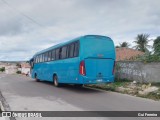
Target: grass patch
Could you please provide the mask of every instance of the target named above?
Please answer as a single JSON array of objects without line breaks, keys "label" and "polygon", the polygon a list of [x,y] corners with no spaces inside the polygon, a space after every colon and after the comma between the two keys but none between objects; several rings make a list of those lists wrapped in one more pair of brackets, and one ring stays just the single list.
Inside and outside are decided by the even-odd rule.
[{"label": "grass patch", "polygon": [[152,83],[153,87],[154,86],[160,87],[160,82],[156,83]]},{"label": "grass patch", "polygon": [[113,83],[105,84],[100,84],[86,85],[86,86],[100,89],[110,91],[116,91],[116,89],[117,87],[126,86],[130,83],[130,81],[125,79],[124,80],[120,79],[122,80],[117,80]]},{"label": "grass patch", "polygon": [[155,86],[159,88],[158,91],[151,92],[146,95],[141,95],[140,96],[139,91],[143,91],[142,86],[145,86],[143,85],[148,86],[149,84],[150,83],[146,84],[140,83],[133,84],[133,82],[129,80],[125,79],[121,79],[117,80],[117,78],[114,83],[104,84],[100,84],[86,85],[87,87],[96,88],[108,91],[118,92],[120,93],[127,94],[140,97],[145,98],[147,98],[155,100],[160,100],[160,83],[152,83],[151,86]]},{"label": "grass patch", "polygon": [[155,100],[160,100],[160,88],[158,92],[152,92],[147,95],[136,95],[143,98],[147,98]]},{"label": "grass patch", "polygon": [[121,79],[115,78],[115,82],[132,82],[132,81],[125,78]]}]

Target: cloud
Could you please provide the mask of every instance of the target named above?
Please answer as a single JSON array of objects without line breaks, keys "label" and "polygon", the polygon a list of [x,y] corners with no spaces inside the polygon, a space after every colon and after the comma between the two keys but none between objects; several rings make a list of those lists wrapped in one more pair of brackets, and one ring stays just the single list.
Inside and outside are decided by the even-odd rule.
[{"label": "cloud", "polygon": [[114,40],[115,44],[125,41],[131,43],[135,38],[137,34],[143,33],[147,33],[151,35],[151,38],[159,35],[160,27],[160,6],[159,8],[160,1],[158,0],[151,1],[151,0],[112,0],[99,0],[101,1],[93,0],[38,0],[34,1],[30,0],[11,0],[13,1],[6,0],[8,4],[0,1],[0,5],[1,9],[0,14],[1,17],[0,22],[0,60],[24,60],[28,59],[36,52],[43,49],[58,43],[72,39],[82,35],[89,34],[96,34],[105,35],[110,37]]}]

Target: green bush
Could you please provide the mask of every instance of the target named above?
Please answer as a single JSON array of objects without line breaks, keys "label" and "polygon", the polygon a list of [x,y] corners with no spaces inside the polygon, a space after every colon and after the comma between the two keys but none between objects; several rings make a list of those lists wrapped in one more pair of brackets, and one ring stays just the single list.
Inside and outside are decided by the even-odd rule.
[{"label": "green bush", "polygon": [[20,74],[21,74],[21,71],[18,71],[15,73]]},{"label": "green bush", "polygon": [[0,68],[0,71],[3,72],[5,71],[5,67],[1,67],[3,68]]},{"label": "green bush", "polygon": [[160,62],[160,56],[155,54],[148,53],[146,54],[142,55],[144,56],[140,56],[135,60],[139,61],[142,61],[147,63],[152,62]]}]

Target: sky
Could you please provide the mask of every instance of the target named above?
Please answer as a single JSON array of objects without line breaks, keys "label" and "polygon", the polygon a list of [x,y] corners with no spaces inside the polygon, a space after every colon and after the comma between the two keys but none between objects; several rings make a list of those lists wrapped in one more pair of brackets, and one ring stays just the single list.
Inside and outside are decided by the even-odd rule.
[{"label": "sky", "polygon": [[125,41],[130,43],[133,47],[134,46],[133,42],[138,34],[144,33],[150,35],[150,39],[154,39],[160,35],[160,0],[0,0],[0,61],[15,61],[28,60],[37,52],[44,49],[59,43],[73,39],[79,37],[79,36],[95,34],[98,35],[103,35],[111,37],[116,45]]}]

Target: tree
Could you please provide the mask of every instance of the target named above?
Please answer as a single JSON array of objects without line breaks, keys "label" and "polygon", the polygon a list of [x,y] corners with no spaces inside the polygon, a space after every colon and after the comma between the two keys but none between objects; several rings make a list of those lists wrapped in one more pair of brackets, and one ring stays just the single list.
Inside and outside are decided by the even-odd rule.
[{"label": "tree", "polygon": [[160,55],[160,36],[158,36],[154,41],[153,45],[154,51],[155,56],[156,55]]},{"label": "tree", "polygon": [[119,44],[119,47],[124,47],[128,48],[130,45],[128,42],[123,42]]},{"label": "tree", "polygon": [[147,49],[151,46],[149,44],[148,46],[149,38],[148,40],[149,34],[138,34],[135,41],[133,42],[137,44],[133,47],[136,49],[143,52],[148,52],[149,50]]}]

